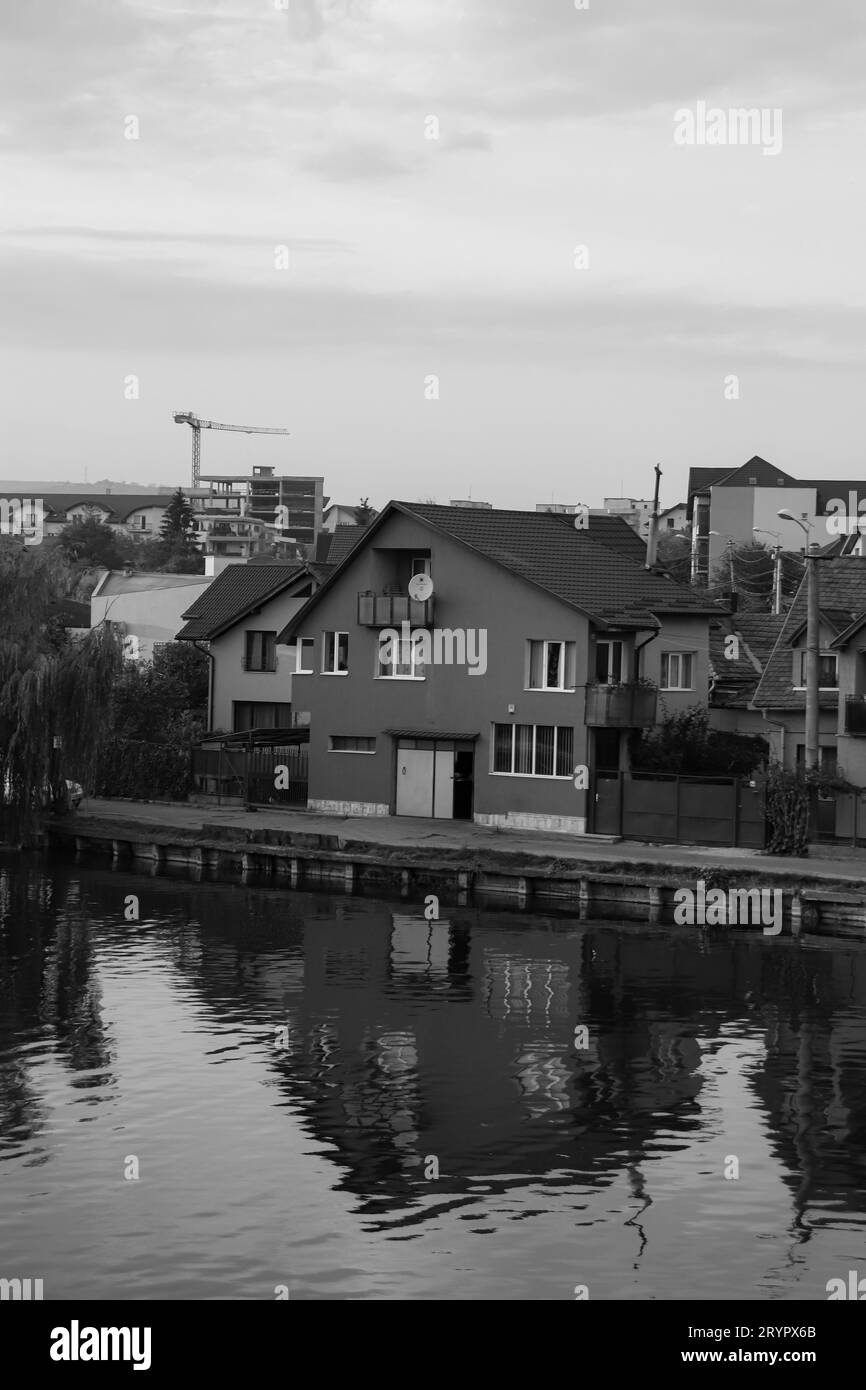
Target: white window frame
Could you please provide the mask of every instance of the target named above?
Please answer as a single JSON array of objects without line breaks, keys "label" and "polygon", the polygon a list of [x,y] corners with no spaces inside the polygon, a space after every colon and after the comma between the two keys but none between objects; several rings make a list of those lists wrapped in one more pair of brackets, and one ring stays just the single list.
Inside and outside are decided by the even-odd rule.
[{"label": "white window frame", "polygon": [[[293,674],[315,674],[314,664],[315,654],[315,638],[309,638],[297,637],[295,644],[296,655],[295,660],[295,670]],[[302,660],[303,656],[303,644],[308,643],[311,666],[305,667],[299,664]]]},{"label": "white window frame", "polygon": [[[349,634],[347,630],[324,630],[322,636],[321,669],[321,675],[346,677],[348,673]],[[339,658],[340,638],[345,637],[346,657],[346,670],[336,669]],[[328,637],[333,637],[334,641],[333,654],[334,668],[328,668],[327,663]]]},{"label": "white window frame", "polygon": [[[532,724],[533,735],[532,742],[532,767],[536,767],[537,751],[537,731],[539,727],[553,728],[554,733],[553,746],[553,765],[554,769],[553,773],[519,772],[514,771],[516,744],[516,730],[519,724],[515,723],[510,725],[512,731],[511,744],[511,771],[506,772],[494,770],[497,722],[493,722],[490,741],[490,775],[495,776],[541,780],[568,780],[574,777],[573,767],[566,773],[557,773],[558,733],[559,728],[569,728],[572,732],[572,763],[574,759],[574,733],[573,726],[542,725]],[[509,727],[504,724],[499,727]]]},{"label": "white window frame", "polygon": [[[412,633],[410,637],[410,659],[408,672],[384,671],[381,656],[381,646],[377,646],[375,654],[375,679],[391,681],[426,681],[426,664],[416,660],[417,649],[416,642],[420,639],[421,633]],[[399,651],[402,640],[402,636],[397,639],[397,650]],[[396,661],[391,666],[397,666]]]},{"label": "white window frame", "polygon": [[[660,671],[659,690],[673,693],[694,691],[695,652],[667,651],[660,654]],[[686,658],[690,661],[689,678],[690,684],[683,684],[683,663]],[[671,663],[675,658],[677,663],[677,684],[671,684]],[[667,661],[667,681],[664,672],[664,668]]]},{"label": "white window frame", "polygon": [[[628,653],[625,641],[620,638],[600,637],[595,639],[595,664],[594,669],[596,683],[603,685],[610,685],[626,680],[625,674],[627,667]],[[603,646],[608,648],[608,676],[604,681],[600,681],[597,676],[598,650]],[[612,649],[616,646],[620,647],[620,674],[617,678],[610,676]]]},{"label": "white window frame", "polygon": [[[545,693],[574,693],[576,687],[575,683],[565,684],[570,663],[576,680],[576,642],[566,640],[528,639],[524,690]],[[561,683],[555,686],[545,684],[537,686],[531,685],[532,659],[532,645],[540,645],[542,649],[542,674],[545,681],[548,668],[548,651],[551,646],[561,646],[560,670]]]}]

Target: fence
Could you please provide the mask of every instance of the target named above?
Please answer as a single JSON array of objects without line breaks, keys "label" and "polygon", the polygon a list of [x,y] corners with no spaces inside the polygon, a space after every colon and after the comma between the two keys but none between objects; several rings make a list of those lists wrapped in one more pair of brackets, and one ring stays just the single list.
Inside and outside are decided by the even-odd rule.
[{"label": "fence", "polygon": [[598,771],[593,790],[593,831],[637,840],[764,848],[766,836],[763,785],[742,779],[690,778],[671,775]]},{"label": "fence", "polygon": [[221,745],[217,747],[198,747],[192,751],[192,779],[195,792],[202,795],[216,796],[219,803],[224,799],[238,799],[250,804],[306,807],[308,790],[308,744],[285,746],[272,745],[254,746]]}]

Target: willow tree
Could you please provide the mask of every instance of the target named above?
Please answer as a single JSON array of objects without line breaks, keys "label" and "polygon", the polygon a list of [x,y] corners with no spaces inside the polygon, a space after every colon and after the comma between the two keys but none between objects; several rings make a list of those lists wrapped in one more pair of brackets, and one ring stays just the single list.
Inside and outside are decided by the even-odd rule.
[{"label": "willow tree", "polygon": [[79,781],[87,787],[107,730],[110,692],[122,662],[120,643],[108,627],[103,626],[80,640],[58,635],[54,615],[58,604],[71,590],[73,578],[60,550],[46,545],[30,549],[11,539],[0,540],[0,796],[6,841],[28,843],[46,807],[64,805],[66,779]]}]

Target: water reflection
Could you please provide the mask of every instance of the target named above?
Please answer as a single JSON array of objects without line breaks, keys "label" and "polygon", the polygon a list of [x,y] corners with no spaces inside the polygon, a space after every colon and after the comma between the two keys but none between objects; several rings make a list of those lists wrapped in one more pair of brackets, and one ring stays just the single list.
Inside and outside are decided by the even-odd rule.
[{"label": "water reflection", "polygon": [[[220,1144],[221,1169],[197,1184],[208,1213],[194,1230],[174,1211],[177,1245],[202,1243],[204,1271],[182,1296],[214,1296],[207,1277],[226,1278],[214,1245],[230,1237],[251,1280],[262,1241],[286,1229],[285,1186],[309,1188],[303,1240],[285,1236],[306,1278],[325,1278],[310,1250],[337,1223],[344,1248],[358,1239],[378,1271],[387,1240],[430,1240],[430,1269],[409,1257],[389,1274],[347,1270],[336,1295],[399,1297],[408,1277],[417,1296],[523,1296],[503,1251],[536,1261],[539,1296],[569,1296],[576,1230],[604,1297],[823,1297],[823,1280],[846,1270],[866,1214],[866,952],[857,945],[562,921],[454,906],[438,921],[384,903],[62,866],[8,862],[0,875],[0,1200],[32,1216],[28,1167],[51,1168],[56,1212],[71,1209],[95,1178],[113,1127],[164,1146],[165,1206],[193,1181],[177,1167],[177,1144]],[[495,1232],[506,1244],[468,1259],[466,1241]],[[126,923],[121,907],[128,891],[141,895],[142,921]],[[174,1254],[148,1255],[149,1278],[163,1281]],[[262,1205],[252,1213],[237,1196],[238,1181]],[[162,1108],[162,1091],[178,1095],[175,1108]],[[299,1134],[288,1172],[285,1148]],[[72,1154],[58,1136],[77,1135]],[[740,1177],[724,1176],[734,1156]]]}]

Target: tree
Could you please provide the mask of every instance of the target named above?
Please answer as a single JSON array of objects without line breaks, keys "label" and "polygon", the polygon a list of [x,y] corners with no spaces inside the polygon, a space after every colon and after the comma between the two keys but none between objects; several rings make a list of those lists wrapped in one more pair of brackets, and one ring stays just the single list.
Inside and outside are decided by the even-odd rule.
[{"label": "tree", "polygon": [[18,844],[29,842],[47,804],[58,807],[65,801],[66,779],[88,783],[106,731],[106,716],[111,688],[122,662],[120,642],[106,624],[81,640],[59,640],[51,610],[72,588],[73,577],[61,548],[22,548],[5,541],[0,545],[0,606],[5,618],[0,644],[0,792],[5,840]]},{"label": "tree", "polygon": [[190,539],[195,528],[194,512],[191,504],[182,488],[178,487],[173,494],[166,508],[160,527],[160,534],[162,538],[171,540],[182,539],[186,540]]},{"label": "tree", "polygon": [[660,725],[636,737],[631,748],[631,764],[634,771],[672,773],[684,776],[748,777],[768,758],[768,745],[765,739],[752,735],[742,735],[709,728],[709,713],[701,706],[696,705],[681,712],[667,716]]},{"label": "tree", "polygon": [[57,537],[58,546],[70,561],[93,566],[102,566],[108,569],[121,569],[128,563],[132,554],[132,543],[123,535],[93,516],[73,520]]},{"label": "tree", "polygon": [[691,534],[685,530],[678,531],[663,531],[658,535],[656,554],[656,561],[659,566],[667,571],[678,583],[689,585],[691,578]]},{"label": "tree", "polygon": [[369,498],[361,498],[358,506],[354,507],[354,512],[356,523],[364,528],[368,527],[377,515],[376,510],[369,504]]}]

